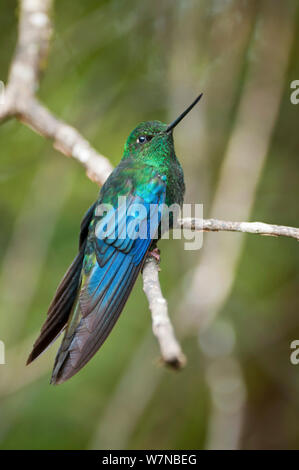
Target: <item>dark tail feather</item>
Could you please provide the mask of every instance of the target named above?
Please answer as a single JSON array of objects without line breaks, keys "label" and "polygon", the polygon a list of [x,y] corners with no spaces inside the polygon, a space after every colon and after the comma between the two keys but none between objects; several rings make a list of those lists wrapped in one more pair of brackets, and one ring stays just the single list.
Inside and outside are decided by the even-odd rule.
[{"label": "dark tail feather", "polygon": [[119,316],[123,309],[141,268],[141,263],[138,267],[128,261],[132,258],[127,257],[121,253],[116,254],[123,261],[116,271],[115,265],[105,267],[111,276],[110,281],[102,296],[87,315],[82,317],[82,307],[85,313],[88,306],[93,304],[92,300],[89,296],[86,289],[81,290],[80,299],[78,304],[77,315],[81,315],[81,319],[78,324],[78,318],[73,323],[77,327],[67,329],[62,343],[57,355],[51,381],[52,384],[60,384],[67,380],[79,371],[92,357],[104,342],[115,324]]},{"label": "dark tail feather", "polygon": [[33,349],[27,360],[27,364],[29,364],[39,356],[57,337],[61,333],[67,322],[77,295],[79,285],[84,254],[84,250],[82,248],[63,278],[58,288],[49,308],[46,321],[42,327],[40,335],[34,344]]},{"label": "dark tail feather", "polygon": [[95,202],[88,210],[84,216],[80,227],[79,252],[63,278],[58,288],[49,308],[46,321],[42,327],[40,335],[34,344],[33,349],[27,361],[28,365],[34,360],[54,341],[64,328],[68,320],[74,304],[80,284],[80,279],[89,225],[93,215],[95,207]]}]

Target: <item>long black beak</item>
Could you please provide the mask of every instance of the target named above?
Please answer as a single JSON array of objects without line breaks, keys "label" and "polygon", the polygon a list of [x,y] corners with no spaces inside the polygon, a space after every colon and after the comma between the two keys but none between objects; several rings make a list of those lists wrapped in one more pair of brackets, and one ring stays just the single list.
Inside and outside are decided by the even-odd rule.
[{"label": "long black beak", "polygon": [[173,130],[177,125],[191,110],[199,101],[203,95],[203,93],[201,93],[192,103],[186,110],[168,126],[165,132],[169,132]]}]

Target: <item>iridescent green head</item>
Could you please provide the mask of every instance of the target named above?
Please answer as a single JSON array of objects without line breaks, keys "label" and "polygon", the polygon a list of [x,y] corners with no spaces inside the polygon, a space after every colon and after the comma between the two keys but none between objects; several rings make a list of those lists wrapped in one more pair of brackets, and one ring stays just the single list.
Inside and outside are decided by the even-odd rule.
[{"label": "iridescent green head", "polygon": [[128,157],[132,157],[147,161],[153,158],[161,158],[165,157],[170,153],[174,146],[172,133],[171,131],[167,132],[167,124],[157,121],[141,122],[130,134],[125,145],[124,152],[124,158]]},{"label": "iridescent green head", "polygon": [[123,158],[127,158],[132,157],[147,162],[169,159],[174,155],[174,145],[172,132],[176,125],[184,118],[200,99],[202,95],[201,93],[196,99],[181,115],[170,124],[168,125],[159,121],[149,121],[140,123],[130,134],[125,145]]}]

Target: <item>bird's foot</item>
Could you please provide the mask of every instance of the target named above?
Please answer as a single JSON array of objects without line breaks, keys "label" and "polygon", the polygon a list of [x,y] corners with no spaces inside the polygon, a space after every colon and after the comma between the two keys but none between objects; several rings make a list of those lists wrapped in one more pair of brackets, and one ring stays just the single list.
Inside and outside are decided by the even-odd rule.
[{"label": "bird's foot", "polygon": [[150,256],[154,258],[159,265],[160,263],[160,259],[161,261],[160,255],[160,251],[156,246],[154,249],[148,252],[148,256]]}]

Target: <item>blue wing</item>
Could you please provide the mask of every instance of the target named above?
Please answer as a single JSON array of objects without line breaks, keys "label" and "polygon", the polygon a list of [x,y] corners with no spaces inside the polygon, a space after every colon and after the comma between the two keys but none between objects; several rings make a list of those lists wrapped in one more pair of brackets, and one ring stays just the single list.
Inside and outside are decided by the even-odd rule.
[{"label": "blue wing", "polygon": [[152,176],[146,187],[138,188],[128,194],[124,205],[111,208],[106,215],[95,219],[89,234],[83,265],[81,287],[77,303],[69,321],[64,338],[57,356],[52,377],[52,383],[62,383],[79,371],[91,358],[101,346],[111,331],[124,307],[154,237],[157,232],[161,219],[161,204],[165,202],[166,188],[165,180],[156,174]]}]

